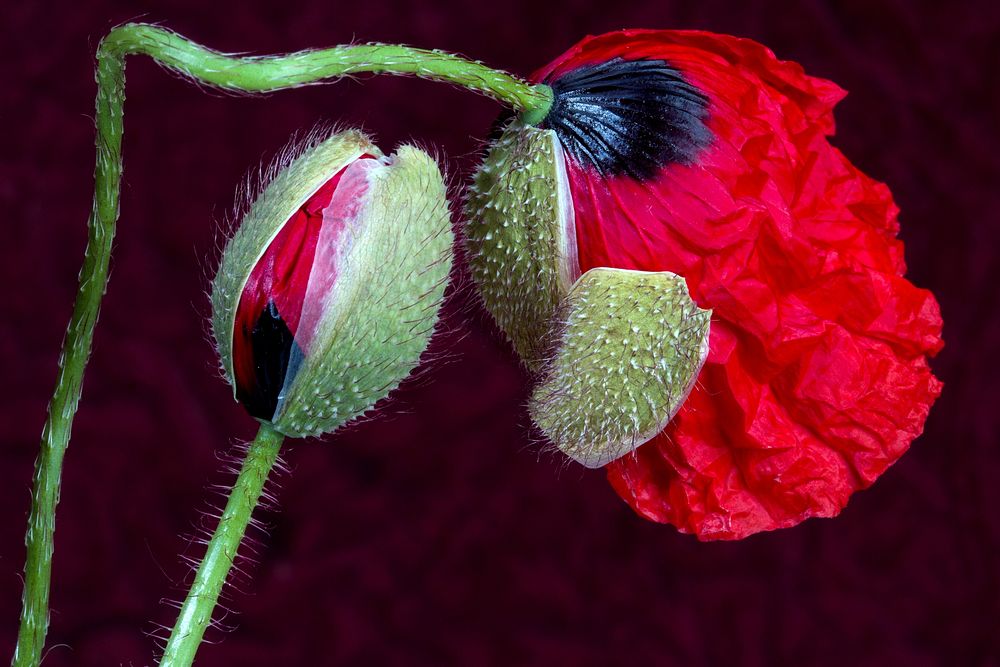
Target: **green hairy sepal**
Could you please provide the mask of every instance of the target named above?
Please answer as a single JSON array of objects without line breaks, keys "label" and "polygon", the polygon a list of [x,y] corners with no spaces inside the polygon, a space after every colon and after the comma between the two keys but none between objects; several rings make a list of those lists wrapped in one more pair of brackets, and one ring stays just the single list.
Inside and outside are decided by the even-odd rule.
[{"label": "green hairy sepal", "polygon": [[550,323],[557,313],[561,302],[579,275],[573,214],[561,146],[554,132],[527,126],[514,119],[492,147],[476,174],[469,191],[466,208],[466,235],[470,269],[484,303],[525,364],[534,371],[539,370],[548,353],[546,346]]},{"label": "green hairy sepal", "polygon": [[275,416],[275,428],[287,435],[298,437],[323,434],[366,412],[410,374],[417,365],[435,329],[452,262],[453,237],[444,181],[434,159],[413,146],[403,146],[398,149],[391,164],[373,172],[366,224],[345,260],[334,290],[334,297],[315,339],[311,353],[291,387],[280,414]]},{"label": "green hairy sepal", "polygon": [[586,467],[599,467],[625,455],[660,432],[680,408],[689,393],[708,354],[708,341],[711,311],[700,309],[689,297],[684,279],[670,272],[648,272],[595,268],[582,275],[565,300],[557,330],[556,350],[532,396],[528,411],[537,425],[560,450]]},{"label": "green hairy sepal", "polygon": [[[444,180],[434,159],[413,146],[403,146],[368,172],[368,188],[354,226],[345,230],[337,259],[337,278],[329,296],[309,350],[270,424],[275,430],[289,437],[320,436],[365,413],[397,386],[416,367],[434,332],[452,263],[453,236]],[[236,308],[249,274],[285,222],[330,177],[362,154],[383,155],[364,135],[351,130],[311,144],[279,170],[257,198],[225,251],[212,289],[213,325],[224,376],[232,385],[232,335]]]}]

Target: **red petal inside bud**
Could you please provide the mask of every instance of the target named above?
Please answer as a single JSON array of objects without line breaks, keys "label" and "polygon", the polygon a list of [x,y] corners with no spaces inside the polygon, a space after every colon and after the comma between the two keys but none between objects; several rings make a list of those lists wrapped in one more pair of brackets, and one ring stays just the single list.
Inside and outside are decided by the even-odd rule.
[{"label": "red petal inside bud", "polygon": [[[328,248],[339,234],[347,219],[332,210],[342,206],[345,194],[353,198],[362,192],[353,186],[348,194],[337,191],[345,173],[357,160],[342,169],[317,190],[284,224],[250,274],[244,287],[235,316],[233,343],[233,369],[237,397],[253,416],[269,421],[274,415],[282,388],[295,374],[315,330],[316,316],[310,317],[313,327],[302,327],[303,313],[308,311],[306,298],[315,298],[317,285],[321,283],[323,294],[328,293],[336,274]],[[322,272],[313,272],[317,261],[325,263]],[[372,155],[363,155],[359,160],[374,159]]]}]

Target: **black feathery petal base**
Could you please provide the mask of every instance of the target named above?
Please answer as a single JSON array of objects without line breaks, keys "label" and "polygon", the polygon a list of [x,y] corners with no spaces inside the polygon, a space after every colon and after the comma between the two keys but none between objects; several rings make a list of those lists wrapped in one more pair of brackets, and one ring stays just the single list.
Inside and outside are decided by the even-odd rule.
[{"label": "black feathery petal base", "polygon": [[238,391],[237,396],[251,416],[267,421],[272,420],[289,370],[289,361],[298,345],[273,301],[269,301],[256,323],[251,333],[251,347],[254,363],[255,381],[250,391]]},{"label": "black feathery petal base", "polygon": [[688,165],[695,162],[698,152],[712,143],[713,135],[706,125],[709,100],[705,94],[684,79],[681,73],[663,60],[627,60],[615,58],[599,64],[581,67],[544,83],[552,88],[554,95],[552,107],[541,125],[556,132],[563,146],[578,163],[592,166],[604,176],[628,175],[641,180],[651,179],[665,166],[676,163]]}]

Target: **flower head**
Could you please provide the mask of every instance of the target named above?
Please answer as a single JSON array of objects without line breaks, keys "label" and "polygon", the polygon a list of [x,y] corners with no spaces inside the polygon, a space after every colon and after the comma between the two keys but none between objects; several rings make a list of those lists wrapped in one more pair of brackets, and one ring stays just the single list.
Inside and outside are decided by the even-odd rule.
[{"label": "flower head", "polygon": [[213,285],[213,330],[218,343],[224,375],[249,413],[287,435],[298,437],[323,434],[370,409],[414,368],[433,331],[451,263],[452,238],[444,183],[433,159],[417,149],[406,145],[388,158],[361,133],[350,131],[312,139],[292,157],[280,162],[227,245]]},{"label": "flower head", "polygon": [[[712,311],[707,356],[681,406],[656,405],[669,422],[652,436],[638,427],[655,421],[632,418],[635,443],[607,466],[611,485],[638,513],[706,539],[734,539],[839,512],[854,491],[868,486],[900,457],[920,431],[941,386],[926,361],[941,348],[939,308],[932,295],[907,281],[895,205],[887,188],[858,171],[826,138],[834,131],[832,108],[845,94],[836,84],[806,75],[798,64],[778,61],[770,50],[750,40],[701,32],[627,30],[584,39],[533,76],[553,89],[555,103],[537,128],[512,119],[481,167],[469,199],[467,228],[474,276],[487,306],[548,393],[533,397],[532,415],[544,414],[545,397],[579,382],[562,362],[574,327],[574,292],[582,276],[602,267],[681,276],[694,303]],[[664,382],[632,368],[619,384],[645,387]],[[637,297],[615,316],[632,323],[645,303]],[[613,387],[602,410],[627,391]],[[576,397],[558,408],[571,411]]]}]

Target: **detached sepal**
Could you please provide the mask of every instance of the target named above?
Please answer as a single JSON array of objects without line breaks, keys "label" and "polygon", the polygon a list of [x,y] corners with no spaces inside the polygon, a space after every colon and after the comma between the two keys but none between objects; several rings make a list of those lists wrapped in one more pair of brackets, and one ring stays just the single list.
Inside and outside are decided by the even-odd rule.
[{"label": "detached sepal", "polygon": [[577,281],[562,305],[563,321],[554,355],[544,372],[544,380],[535,388],[528,411],[542,432],[563,452],[586,467],[597,468],[626,455],[661,431],[684,403],[707,357],[711,311],[700,308],[691,300],[684,279],[670,272],[646,272],[594,267]]}]

